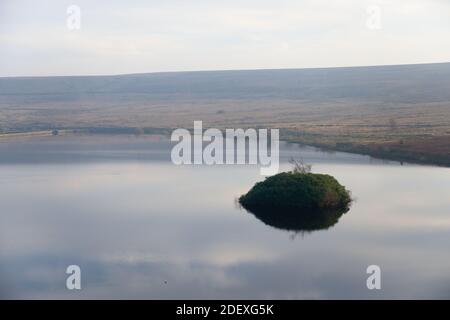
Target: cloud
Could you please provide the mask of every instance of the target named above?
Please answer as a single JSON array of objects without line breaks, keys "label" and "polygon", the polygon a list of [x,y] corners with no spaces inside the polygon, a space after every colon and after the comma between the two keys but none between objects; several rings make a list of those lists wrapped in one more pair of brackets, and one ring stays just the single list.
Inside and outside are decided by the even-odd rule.
[{"label": "cloud", "polygon": [[[199,0],[189,2],[177,0],[161,2],[136,0],[125,3],[121,1],[76,1],[81,9],[81,31],[68,30],[66,26],[66,4],[54,0],[44,1],[39,7],[26,0],[6,0],[1,3],[0,38],[3,53],[0,65],[0,76],[21,75],[107,74],[163,71],[265,68],[284,68],[441,62],[450,60],[450,43],[446,41],[450,32],[450,3],[443,1],[397,1],[373,0],[369,1],[351,0],[259,1],[253,0],[218,2]],[[379,6],[381,29],[372,31],[366,26],[369,15],[366,8],[370,5]]]}]

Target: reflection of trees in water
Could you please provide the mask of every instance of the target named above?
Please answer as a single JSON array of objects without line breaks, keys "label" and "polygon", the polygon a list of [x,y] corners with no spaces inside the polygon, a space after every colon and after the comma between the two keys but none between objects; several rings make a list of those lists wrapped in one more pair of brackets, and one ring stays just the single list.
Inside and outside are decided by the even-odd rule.
[{"label": "reflection of trees in water", "polygon": [[303,237],[305,233],[309,233],[320,230],[325,230],[330,228],[336,224],[344,213],[348,212],[349,208],[342,208],[344,209],[326,210],[304,211],[293,210],[295,211],[281,211],[260,209],[246,210],[251,213],[265,224],[278,229],[294,232],[291,236],[291,238],[295,238],[299,233]]}]

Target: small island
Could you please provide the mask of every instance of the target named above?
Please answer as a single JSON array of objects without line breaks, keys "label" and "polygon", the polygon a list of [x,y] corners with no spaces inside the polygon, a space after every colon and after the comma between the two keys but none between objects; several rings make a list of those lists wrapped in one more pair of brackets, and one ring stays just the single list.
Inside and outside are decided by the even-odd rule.
[{"label": "small island", "polygon": [[249,192],[239,198],[239,203],[248,211],[267,224],[282,229],[302,231],[311,231],[329,228],[336,224],[341,215],[348,211],[352,201],[350,192],[333,177],[326,174],[310,173],[310,166],[295,162],[293,171],[280,173],[267,178],[263,181],[255,184]]}]

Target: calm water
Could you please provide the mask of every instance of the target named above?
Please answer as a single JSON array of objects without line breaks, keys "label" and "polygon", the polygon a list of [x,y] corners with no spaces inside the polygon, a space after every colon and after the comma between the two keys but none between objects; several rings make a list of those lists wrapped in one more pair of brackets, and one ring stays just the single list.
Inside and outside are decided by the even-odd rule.
[{"label": "calm water", "polygon": [[[267,225],[236,205],[235,199],[262,179],[256,166],[175,166],[169,161],[170,142],[140,138],[120,138],[56,137],[30,142],[0,143],[0,296],[6,298],[339,298],[450,298],[450,170],[446,168],[410,165],[379,161],[358,155],[322,152],[315,149],[281,144],[282,171],[291,168],[287,161],[290,156],[301,157],[313,166],[313,171],[332,174],[353,193],[356,201],[331,229],[309,233],[280,230]],[[65,268],[73,263],[82,268],[82,291],[67,291]],[[382,271],[381,290],[368,290],[366,286],[366,267],[373,264],[379,265]]]}]

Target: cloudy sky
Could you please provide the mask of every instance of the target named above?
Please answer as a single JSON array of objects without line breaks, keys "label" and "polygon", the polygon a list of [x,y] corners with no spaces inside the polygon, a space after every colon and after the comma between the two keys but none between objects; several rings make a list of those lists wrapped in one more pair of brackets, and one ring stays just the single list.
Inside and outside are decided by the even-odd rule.
[{"label": "cloudy sky", "polygon": [[[169,0],[163,1],[145,0],[71,0],[0,0],[0,76],[24,76],[114,74],[168,71],[318,67],[443,62],[450,61],[450,1],[446,0],[251,0]],[[73,5],[80,9],[80,29],[77,29],[77,13],[67,9]]]}]

